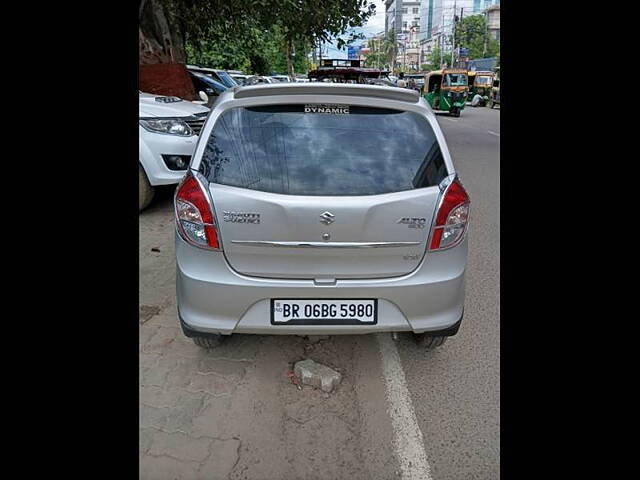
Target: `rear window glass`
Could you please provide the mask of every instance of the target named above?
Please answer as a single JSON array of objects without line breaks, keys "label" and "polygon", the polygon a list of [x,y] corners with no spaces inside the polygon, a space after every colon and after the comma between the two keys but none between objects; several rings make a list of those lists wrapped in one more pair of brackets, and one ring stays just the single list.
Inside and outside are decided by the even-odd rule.
[{"label": "rear window glass", "polygon": [[446,175],[446,168],[433,130],[425,118],[415,113],[386,109],[339,105],[309,104],[235,108],[227,111],[219,118],[207,143],[199,170],[210,182],[261,191],[281,194],[323,196],[340,196],[371,195],[410,190],[437,185]]}]

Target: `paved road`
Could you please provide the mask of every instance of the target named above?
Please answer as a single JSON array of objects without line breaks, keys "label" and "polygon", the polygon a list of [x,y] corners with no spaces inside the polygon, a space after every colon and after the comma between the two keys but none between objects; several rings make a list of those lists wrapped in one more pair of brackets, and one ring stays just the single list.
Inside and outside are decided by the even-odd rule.
[{"label": "paved road", "polygon": [[472,202],[469,253],[465,306],[465,317],[459,333],[438,350],[426,355],[410,347],[408,338],[404,338],[398,346],[419,424],[424,437],[426,450],[434,479],[499,479],[500,439],[499,431],[500,383],[499,275],[500,257],[500,193],[499,170],[500,113],[498,108],[473,108],[468,106],[458,119],[440,115],[438,119],[446,138],[457,170]]},{"label": "paved road", "polygon": [[[464,184],[472,198],[472,218],[465,318],[460,332],[441,349],[427,355],[404,334],[394,343],[388,335],[336,336],[321,341],[293,336],[233,336],[216,351],[205,352],[183,336],[177,324],[175,302],[175,266],[170,188],[159,192],[151,207],[140,215],[140,477],[152,479],[178,478],[281,479],[375,478],[499,479],[499,110],[467,108],[460,118],[438,116]],[[329,365],[343,373],[344,379],[336,391],[330,395],[307,388],[299,390],[286,378],[293,362],[307,357]]]}]

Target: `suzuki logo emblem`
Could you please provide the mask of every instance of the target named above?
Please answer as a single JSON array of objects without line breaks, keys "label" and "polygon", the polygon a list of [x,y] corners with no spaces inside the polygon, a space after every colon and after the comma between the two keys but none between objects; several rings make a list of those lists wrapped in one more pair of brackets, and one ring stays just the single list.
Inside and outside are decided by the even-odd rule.
[{"label": "suzuki logo emblem", "polygon": [[319,216],[320,218],[320,222],[326,225],[328,225],[334,222],[334,217],[335,217],[331,212],[327,211],[325,211]]}]

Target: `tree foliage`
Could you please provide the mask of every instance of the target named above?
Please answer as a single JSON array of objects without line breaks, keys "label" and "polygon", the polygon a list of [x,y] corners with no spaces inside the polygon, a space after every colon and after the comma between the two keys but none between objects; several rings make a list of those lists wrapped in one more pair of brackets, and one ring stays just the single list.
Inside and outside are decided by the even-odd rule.
[{"label": "tree foliage", "polygon": [[397,46],[395,40],[395,34],[394,29],[392,29],[380,39],[370,39],[368,43],[369,51],[365,58],[364,63],[366,67],[381,67],[390,68],[390,66],[394,64],[395,57],[397,53]]},{"label": "tree foliage", "polygon": [[[274,26],[270,30],[262,31],[255,29],[249,32],[241,39],[235,37],[226,39],[195,42],[187,42],[187,62],[207,67],[237,70],[260,75],[269,75],[273,73],[287,73],[287,67],[284,48],[284,39],[278,27]],[[306,72],[308,68],[307,55],[310,51],[310,46],[301,42],[293,43],[294,54],[292,60],[293,67],[296,72]],[[249,34],[254,38],[246,38]]]},{"label": "tree foliage", "polygon": [[437,70],[441,68],[450,66],[451,62],[451,57],[440,49],[439,47],[435,47],[432,51],[428,58],[431,64],[431,70]]},{"label": "tree foliage", "polygon": [[[156,36],[159,48],[166,48],[166,35],[159,35],[144,28],[145,20],[143,16],[151,11],[163,10],[172,38],[176,39],[171,48],[181,51],[183,57],[204,58],[212,62],[221,62],[218,66],[229,65],[252,65],[261,69],[268,63],[279,69],[278,59],[273,56],[273,46],[277,48],[279,58],[283,56],[291,75],[294,68],[301,68],[307,59],[300,60],[312,46],[319,42],[337,38],[337,47],[341,48],[360,35],[352,34],[346,39],[340,38],[353,28],[363,26],[369,17],[375,13],[375,5],[369,0],[141,0],[140,17],[141,42],[143,37]],[[144,8],[144,3],[148,3],[151,7]]]},{"label": "tree foliage", "polygon": [[[469,56],[471,59],[482,58],[489,58],[494,57],[499,54],[500,48],[499,43],[488,34],[486,28],[486,23],[484,15],[473,15],[464,18],[456,24],[455,38],[457,46],[469,49]],[[485,48],[485,40],[486,42],[486,51]]]}]

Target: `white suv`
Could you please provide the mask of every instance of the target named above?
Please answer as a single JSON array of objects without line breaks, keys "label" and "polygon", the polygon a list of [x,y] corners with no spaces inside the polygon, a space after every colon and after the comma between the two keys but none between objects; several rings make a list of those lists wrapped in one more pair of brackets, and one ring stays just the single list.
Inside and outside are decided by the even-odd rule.
[{"label": "white suv", "polygon": [[139,97],[139,210],[146,208],[154,197],[154,186],[179,183],[186,172],[197,142],[198,136],[209,112],[209,108],[175,97],[159,96],[140,92]]}]

